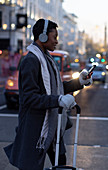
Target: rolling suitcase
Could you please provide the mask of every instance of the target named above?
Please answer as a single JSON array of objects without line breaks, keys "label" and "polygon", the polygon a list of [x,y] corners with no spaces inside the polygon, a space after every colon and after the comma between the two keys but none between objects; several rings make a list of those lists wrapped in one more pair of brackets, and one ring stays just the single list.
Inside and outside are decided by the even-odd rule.
[{"label": "rolling suitcase", "polygon": [[79,124],[79,119],[81,110],[79,106],[78,105],[74,106],[76,107],[77,118],[76,123],[75,140],[74,145],[73,160],[73,166],[67,165],[60,166],[60,165],[58,166],[59,151],[59,146],[60,134],[61,120],[62,108],[59,109],[58,120],[57,136],[56,147],[55,162],[55,166],[54,166],[50,168],[45,168],[45,170],[78,170],[78,168],[76,168],[76,161],[77,147],[78,132]]}]

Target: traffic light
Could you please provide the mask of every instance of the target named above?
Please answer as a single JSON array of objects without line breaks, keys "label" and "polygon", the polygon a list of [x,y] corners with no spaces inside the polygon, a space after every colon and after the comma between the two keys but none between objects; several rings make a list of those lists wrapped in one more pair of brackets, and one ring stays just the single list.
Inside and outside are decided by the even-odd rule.
[{"label": "traffic light", "polygon": [[106,58],[106,56],[103,56],[101,60],[102,65],[103,64],[106,64],[107,63]]},{"label": "traffic light", "polygon": [[92,63],[96,60],[93,58],[94,57],[90,58],[90,62]]},{"label": "traffic light", "polygon": [[17,23],[16,28],[21,28],[25,26],[26,28],[27,26],[27,14],[18,14],[16,15],[17,19]]},{"label": "traffic light", "polygon": [[106,61],[105,60],[103,57],[101,60],[102,63]]}]

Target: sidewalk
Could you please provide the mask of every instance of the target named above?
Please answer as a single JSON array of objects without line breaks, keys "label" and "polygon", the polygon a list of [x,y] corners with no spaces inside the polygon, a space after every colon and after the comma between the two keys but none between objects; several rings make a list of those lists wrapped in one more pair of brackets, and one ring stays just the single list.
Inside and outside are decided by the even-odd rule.
[{"label": "sidewalk", "polygon": [[[85,146],[78,146],[77,151],[77,159],[76,164],[78,169],[79,167],[79,170],[107,170],[108,168],[108,147],[101,147]],[[18,170],[18,169],[14,167],[10,164],[4,152],[3,147],[8,145],[10,143],[6,142],[0,142],[0,170]],[[67,152],[67,165],[72,165],[73,155],[73,145],[68,145],[66,146]],[[48,157],[46,157],[45,164],[44,168],[48,168],[52,166],[51,165]]]},{"label": "sidewalk", "polygon": [[[5,154],[4,149],[3,151],[3,147],[7,146],[7,145],[11,143],[8,142],[0,142],[0,170],[17,170],[19,169],[15,167],[10,164],[6,155]],[[46,157],[45,166],[46,167],[51,167],[51,165],[48,157]]]}]

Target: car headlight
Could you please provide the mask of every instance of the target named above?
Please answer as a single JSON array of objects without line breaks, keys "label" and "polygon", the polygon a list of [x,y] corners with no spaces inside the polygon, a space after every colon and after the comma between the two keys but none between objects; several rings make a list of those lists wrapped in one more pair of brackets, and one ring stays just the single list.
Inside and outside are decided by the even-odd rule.
[{"label": "car headlight", "polygon": [[76,72],[72,74],[72,78],[75,79],[79,78],[80,73],[78,72]]},{"label": "car headlight", "polygon": [[101,76],[105,76],[105,72],[100,73],[103,75]]},{"label": "car headlight", "polygon": [[108,70],[108,65],[106,65],[106,69]]},{"label": "car headlight", "polygon": [[7,85],[12,87],[13,85],[14,87],[14,82],[10,79],[8,80],[7,81]]}]

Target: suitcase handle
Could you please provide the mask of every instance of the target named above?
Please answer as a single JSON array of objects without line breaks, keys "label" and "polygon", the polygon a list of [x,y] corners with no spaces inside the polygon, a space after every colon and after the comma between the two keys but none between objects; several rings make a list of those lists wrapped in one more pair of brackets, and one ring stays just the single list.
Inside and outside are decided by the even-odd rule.
[{"label": "suitcase handle", "polygon": [[[76,109],[76,114],[80,114],[81,113],[81,109],[79,105],[77,104],[75,105]],[[60,114],[62,114],[63,107],[59,107],[58,112]]]},{"label": "suitcase handle", "polygon": [[59,107],[58,112],[58,114],[62,114],[63,107]]},{"label": "suitcase handle", "polygon": [[79,105],[77,104],[75,105],[76,109],[76,114],[80,114],[81,113],[81,109]]},{"label": "suitcase handle", "polygon": [[75,168],[76,167],[76,163],[77,149],[77,145],[78,135],[79,123],[79,119],[81,110],[79,106],[79,105],[74,106],[76,107],[76,111],[77,115],[76,125],[75,138],[74,146],[73,159],[73,167]]}]

